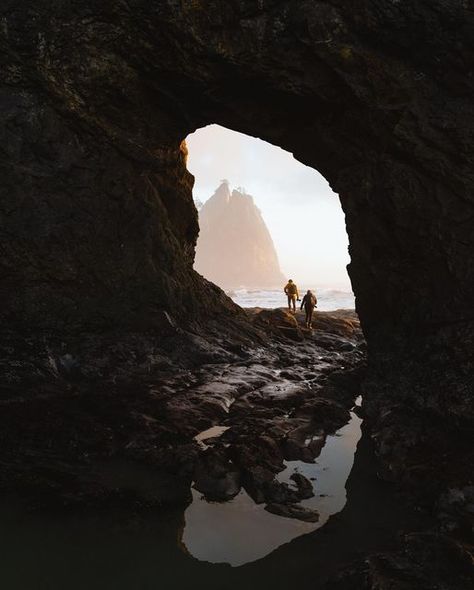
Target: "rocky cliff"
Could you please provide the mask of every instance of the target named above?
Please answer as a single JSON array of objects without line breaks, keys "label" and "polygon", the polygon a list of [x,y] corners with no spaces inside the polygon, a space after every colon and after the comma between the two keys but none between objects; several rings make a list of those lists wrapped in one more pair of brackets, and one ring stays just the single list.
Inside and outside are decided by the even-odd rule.
[{"label": "rocky cliff", "polygon": [[261,214],[251,196],[237,190],[230,191],[229,184],[225,180],[199,211],[199,219],[200,231],[197,243],[194,269],[205,277],[223,288],[230,289],[241,287],[266,288],[282,287],[285,279],[280,270],[277,254],[270,234]]}]

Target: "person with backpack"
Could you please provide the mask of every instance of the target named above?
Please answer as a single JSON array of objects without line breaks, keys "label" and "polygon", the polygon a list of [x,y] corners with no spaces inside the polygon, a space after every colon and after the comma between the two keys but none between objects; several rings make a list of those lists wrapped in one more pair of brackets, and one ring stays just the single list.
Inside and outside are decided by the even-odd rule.
[{"label": "person with backpack", "polygon": [[292,279],[289,279],[288,282],[284,288],[284,291],[287,296],[288,300],[288,308],[291,312],[292,307],[295,314],[296,312],[296,300],[300,300],[297,286]]},{"label": "person with backpack", "polygon": [[308,329],[312,329],[312,317],[315,307],[317,307],[317,299],[315,294],[309,289],[306,294],[305,294],[301,303],[301,310],[304,306],[306,317],[306,326]]}]

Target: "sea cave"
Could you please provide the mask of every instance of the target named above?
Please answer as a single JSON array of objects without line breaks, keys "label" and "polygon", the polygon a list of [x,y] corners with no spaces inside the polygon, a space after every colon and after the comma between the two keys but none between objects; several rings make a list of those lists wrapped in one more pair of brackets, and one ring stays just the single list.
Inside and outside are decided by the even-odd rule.
[{"label": "sea cave", "polygon": [[[473,428],[474,175],[472,170],[474,14],[468,3],[455,0],[379,1],[199,0],[126,0],[117,2],[8,0],[0,6],[1,79],[0,320],[1,413],[0,487],[4,498],[1,543],[7,564],[2,581],[8,588],[188,588],[287,587],[291,583],[331,589],[472,588],[474,479]],[[193,269],[199,226],[192,193],[194,180],[187,168],[186,136],[213,123],[277,145],[322,174],[339,197],[345,216],[351,262],[348,268],[358,314],[320,313],[312,337],[282,311],[249,314]],[[294,507],[306,494],[311,472],[288,472],[290,462],[310,463],[343,428],[362,419],[361,438],[350,436],[353,466],[344,488],[346,504],[322,526],[287,538],[269,553],[231,564],[193,557],[185,522],[196,488],[211,502],[225,502],[243,489],[256,505],[269,505],[271,517],[308,524],[313,509]],[[198,436],[216,426],[215,438]]]}]

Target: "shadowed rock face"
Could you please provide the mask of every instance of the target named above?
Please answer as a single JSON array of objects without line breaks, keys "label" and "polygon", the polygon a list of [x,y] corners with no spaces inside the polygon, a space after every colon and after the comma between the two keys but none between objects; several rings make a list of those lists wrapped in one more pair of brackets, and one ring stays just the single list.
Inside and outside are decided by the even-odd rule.
[{"label": "shadowed rock face", "polygon": [[268,288],[283,287],[285,279],[280,270],[277,254],[270,234],[259,210],[256,206],[251,196],[237,190],[230,191],[228,183],[224,181],[200,210],[199,215],[200,231],[196,249],[195,270],[223,288],[237,288],[241,286],[259,288]]},{"label": "shadowed rock face", "polygon": [[[184,2],[132,0],[116,2],[26,0],[20,4],[8,0],[0,7],[2,155],[0,250],[0,319],[3,327],[30,334],[98,332],[116,326],[136,330],[160,325],[163,311],[178,308],[183,327],[191,320],[205,324],[210,312],[207,301],[210,286],[191,270],[198,227],[191,191],[194,178],[186,171],[184,138],[195,129],[212,122],[259,137],[294,153],[296,158],[323,173],[342,200],[350,242],[350,274],[372,360],[389,361],[405,352],[411,357],[409,374],[400,380],[405,361],[396,366],[394,381],[401,381],[409,399],[414,386],[438,371],[432,406],[452,405],[445,410],[462,420],[471,404],[473,256],[472,79],[470,73],[473,55],[472,13],[456,0],[421,0],[397,4],[387,0],[313,2],[235,0],[224,3],[207,0]],[[211,312],[229,317],[239,312],[223,296]],[[457,383],[453,388],[450,367],[456,367]]]},{"label": "shadowed rock face", "polygon": [[[192,270],[198,225],[192,198],[193,179],[186,168],[185,136],[209,122],[260,137],[291,152],[302,162],[321,171],[341,198],[350,242],[350,274],[368,347],[370,370],[364,389],[365,411],[386,478],[400,481],[436,514],[441,509],[447,527],[472,543],[472,443],[473,405],[474,179],[472,163],[474,30],[469,3],[456,0],[331,0],[325,3],[314,0],[188,0],[104,0],[3,0],[0,7],[0,278],[2,467],[7,487],[50,491],[63,484],[77,497],[78,465],[87,468],[89,451],[108,457],[124,447],[132,460],[172,462],[189,479],[189,448],[181,456],[168,453],[168,444],[185,442],[195,432],[175,433],[169,425],[195,424],[202,411],[207,415],[206,429],[224,409],[216,391],[216,401],[206,406],[199,388],[188,390],[189,374],[175,367],[217,364],[233,367],[245,341],[258,342],[259,329],[223,293]],[[443,544],[429,556],[415,537],[400,575],[400,589],[410,580],[432,580],[432,562],[450,554]],[[383,556],[353,574],[369,588],[388,587],[395,568]],[[336,362],[333,337],[322,334],[314,341]],[[329,405],[310,400],[299,411],[324,415]],[[189,493],[171,478],[165,487],[182,500]],[[133,370],[138,374],[131,387],[110,387]],[[75,384],[74,377],[97,379],[100,395],[86,383]],[[177,404],[175,379],[182,381],[184,405]],[[162,368],[173,380],[159,383],[153,370]],[[429,578],[409,577],[420,562]],[[290,354],[277,360],[287,370],[296,361]],[[244,460],[252,450],[247,442],[240,450]],[[253,419],[242,397],[242,414]],[[272,318],[261,318],[260,324],[272,326]],[[355,587],[351,579],[337,587]]]}]

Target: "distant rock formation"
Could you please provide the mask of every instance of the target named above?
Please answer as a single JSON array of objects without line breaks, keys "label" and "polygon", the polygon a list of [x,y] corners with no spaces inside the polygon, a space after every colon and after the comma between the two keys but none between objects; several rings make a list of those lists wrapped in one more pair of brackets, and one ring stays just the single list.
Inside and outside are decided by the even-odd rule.
[{"label": "distant rock formation", "polygon": [[230,191],[228,181],[224,180],[209,200],[200,208],[199,215],[200,232],[196,247],[195,270],[211,281],[226,289],[237,288],[241,286],[256,288],[270,288],[282,285],[285,279],[281,272],[277,255],[271,236],[259,210],[256,206],[251,196],[237,190]]}]

